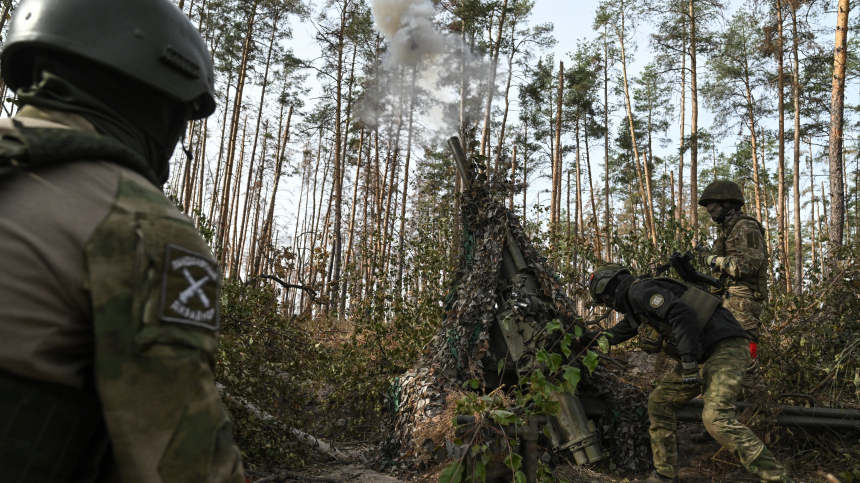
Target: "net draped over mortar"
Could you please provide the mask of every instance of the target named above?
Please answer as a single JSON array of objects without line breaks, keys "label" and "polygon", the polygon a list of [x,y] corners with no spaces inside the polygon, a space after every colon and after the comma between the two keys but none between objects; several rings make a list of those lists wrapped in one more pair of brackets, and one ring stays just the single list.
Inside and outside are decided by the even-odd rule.
[{"label": "net draped over mortar", "polygon": [[[417,466],[430,460],[436,448],[445,447],[447,456],[459,457],[460,448],[452,445],[453,431],[454,401],[463,394],[463,383],[473,379],[483,380],[483,358],[489,348],[489,329],[498,311],[502,257],[507,232],[515,240],[531,273],[538,283],[540,296],[553,304],[558,320],[571,332],[577,316],[574,302],[565,294],[556,278],[524,232],[517,216],[501,203],[494,201],[481,186],[464,193],[462,199],[463,249],[453,288],[445,300],[446,316],[436,334],[424,349],[422,358],[416,367],[396,379],[386,398],[391,412],[387,422],[390,432],[381,449],[390,458],[412,466]],[[619,462],[630,469],[639,469],[645,460],[650,460],[650,448],[642,445],[643,438],[647,438],[647,422],[629,421],[611,415],[599,424],[607,429],[623,428],[623,434],[604,434],[602,438]],[[622,387],[604,388],[604,384],[617,385],[617,381],[598,372],[590,380],[606,397],[621,396],[618,400],[630,406],[612,414],[645,407],[645,395]]]},{"label": "net draped over mortar", "polygon": [[449,426],[452,422],[441,420],[447,409],[448,394],[470,379],[482,379],[483,368],[482,359],[488,348],[489,325],[494,322],[498,300],[497,295],[506,231],[515,239],[544,296],[552,300],[556,306],[559,318],[565,326],[572,326],[576,314],[573,302],[565,295],[556,279],[547,268],[523,230],[516,215],[502,204],[491,199],[483,189],[476,188],[462,196],[463,240],[463,256],[455,277],[455,285],[445,302],[446,317],[436,334],[424,349],[422,358],[417,366],[396,380],[387,398],[392,413],[389,423],[392,429],[385,446],[391,456],[418,461],[426,460],[433,449],[445,441],[418,441],[414,436],[440,432],[424,430],[422,426],[443,424]]}]

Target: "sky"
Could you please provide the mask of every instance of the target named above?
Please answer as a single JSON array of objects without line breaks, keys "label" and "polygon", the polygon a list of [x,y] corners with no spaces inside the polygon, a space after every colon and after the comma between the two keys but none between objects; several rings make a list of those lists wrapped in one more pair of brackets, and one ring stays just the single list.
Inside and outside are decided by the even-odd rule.
[{"label": "sky", "polygon": [[[569,60],[568,53],[574,50],[578,41],[595,39],[599,34],[591,28],[599,0],[537,0],[529,23],[533,25],[550,22],[555,26],[554,35],[558,43],[546,53],[553,53],[556,60]],[[315,27],[311,22],[293,22],[293,38],[285,42],[286,46],[293,49],[298,58],[315,59],[320,55],[314,41]],[[632,37],[636,47],[628,66],[628,74],[631,78],[636,76],[651,58],[649,36],[652,32],[650,21],[643,21]],[[282,223],[292,224],[296,214],[294,205],[298,197],[298,179],[286,180],[283,187],[287,192],[279,195],[279,213]],[[663,137],[669,140],[665,147],[655,143],[655,155],[660,156],[677,155],[679,128],[676,119]],[[530,183],[529,206],[537,199],[536,192],[549,190],[549,179],[535,179]],[[700,98],[699,129],[709,129],[716,122]],[[731,136],[718,144],[717,152],[731,153],[738,138]],[[592,157],[592,170],[597,181],[602,171],[602,150]],[[622,108],[609,113],[614,132],[619,122],[626,122],[626,114]],[[320,95],[316,80],[313,75],[307,79],[312,89],[306,107],[313,103]],[[742,0],[727,0],[728,7],[724,18],[728,18],[742,5]],[[700,153],[700,176],[710,165],[711,153]],[[516,122],[516,102],[512,102],[509,120]],[[689,133],[690,102],[687,102],[686,126],[685,131]],[[706,74],[706,67],[702,61],[698,70],[700,79]],[[815,168],[817,176],[825,173],[823,163]],[[805,189],[809,184],[809,178],[804,174],[801,189]],[[549,195],[540,195],[542,205],[548,204]],[[564,160],[571,164],[573,155],[569,154]],[[776,122],[774,118],[765,122],[768,127]],[[414,147],[413,156],[421,152],[420,147]],[[787,145],[787,157],[790,157],[791,145]],[[791,125],[791,118],[787,115],[786,126]],[[673,102],[681,102],[675,92]],[[688,169],[684,176],[688,185],[689,175]],[[313,11],[319,11],[319,5],[315,5]],[[412,172],[409,179],[417,179]],[[446,137],[455,133],[442,133]],[[786,159],[787,165],[791,163],[791,159]],[[504,77],[500,71],[499,80]],[[804,170],[806,165],[804,156],[803,162]],[[769,162],[775,165],[775,159]]]},{"label": "sky", "polygon": [[[599,36],[592,28],[594,14],[599,4],[599,0],[536,0],[530,22],[531,26],[549,22],[555,24],[554,35],[557,41],[556,45],[543,54],[552,53],[556,60],[569,61],[568,54],[574,50],[578,41],[591,40]],[[286,43],[293,48],[298,57],[306,59],[318,58],[319,52],[313,40],[315,28],[310,22],[294,24],[294,38]],[[648,51],[650,30],[647,22],[641,22],[645,25],[640,27],[633,36],[633,40],[637,45],[637,53],[633,54],[628,69],[629,75],[634,76],[649,62]],[[665,148],[655,146],[655,152],[658,156],[677,153],[678,135],[678,126],[673,126],[666,137],[670,138],[670,144]],[[549,190],[549,179],[532,179],[528,205],[532,205],[538,198],[536,192]],[[596,176],[604,171],[599,165],[603,163],[601,149],[600,154],[592,157],[592,171]],[[618,122],[625,122],[625,111],[610,113],[611,120],[616,126]],[[705,112],[700,112],[700,126],[707,127],[709,123],[709,115]],[[517,103],[512,101],[509,122],[517,119]],[[541,203],[546,204],[549,200],[547,195],[540,195]],[[319,96],[319,89],[313,89],[311,97]],[[311,77],[308,84],[314,84],[315,79]],[[503,75],[500,71],[498,79],[503,79]],[[496,106],[501,101],[495,100]],[[511,97],[517,98],[514,92]],[[421,150],[416,149],[413,155]],[[565,159],[568,164],[572,160]],[[506,67],[500,64],[500,69]],[[292,190],[292,184],[287,188]]]}]

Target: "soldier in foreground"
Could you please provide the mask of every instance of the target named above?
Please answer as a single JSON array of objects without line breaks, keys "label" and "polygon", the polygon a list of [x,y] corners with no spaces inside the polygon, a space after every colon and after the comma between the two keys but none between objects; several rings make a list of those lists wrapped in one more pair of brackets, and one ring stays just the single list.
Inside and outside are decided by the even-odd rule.
[{"label": "soldier in foreground", "polygon": [[735,183],[727,180],[718,180],[709,184],[703,192],[698,204],[705,207],[714,222],[720,225],[720,233],[711,251],[701,252],[699,259],[701,265],[712,270],[726,288],[722,305],[731,312],[745,330],[751,343],[751,350],[756,350],[759,337],[760,319],[763,303],[767,297],[767,267],[768,255],[764,237],[764,228],[756,219],[743,213],[742,208],[745,203],[742,189]]},{"label": "soldier in foreground", "polygon": [[589,291],[595,302],[625,314],[625,319],[606,331],[597,330],[582,335],[579,343],[588,344],[603,334],[609,335],[610,344],[618,344],[640,334],[640,342],[646,352],[664,351],[678,361],[675,371],[666,377],[649,397],[650,436],[655,470],[643,483],[678,482],[677,430],[676,409],[701,393],[704,400],[703,421],[707,430],[718,442],[738,456],[742,464],[764,482],[792,482],[786,470],[773,456],[755,434],[736,419],[735,403],[750,356],[746,333],[727,309],[718,306],[719,299],[698,288],[667,278],[633,277],[627,269],[618,264],[607,264],[597,268],[588,281]]},{"label": "soldier in foreground", "polygon": [[200,35],[187,18],[169,0],[23,0],[17,8],[2,53],[2,77],[23,105],[15,119],[0,120],[0,383],[0,473],[4,482],[244,482],[241,456],[232,439],[232,425],[216,390],[213,373],[218,341],[220,272],[191,219],[180,213],[160,189],[168,178],[169,160],[190,119],[203,119],[215,110],[212,60]]}]

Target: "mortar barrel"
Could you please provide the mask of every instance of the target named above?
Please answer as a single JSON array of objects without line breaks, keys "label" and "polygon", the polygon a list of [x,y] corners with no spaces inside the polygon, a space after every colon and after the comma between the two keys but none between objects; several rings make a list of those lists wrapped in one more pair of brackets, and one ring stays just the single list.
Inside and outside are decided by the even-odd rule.
[{"label": "mortar barrel", "polygon": [[448,145],[451,150],[463,183],[465,190],[471,189],[471,183],[472,181],[471,174],[469,167],[466,163],[466,157],[459,140],[458,136],[454,136],[448,139]]},{"label": "mortar barrel", "polygon": [[[856,411],[825,408],[804,408],[793,406],[779,406],[782,413],[778,415],[776,421],[779,426],[789,426],[810,429],[820,429],[825,428],[835,430],[860,430],[860,418],[852,417]],[[692,399],[676,410],[676,418],[680,421],[689,421],[693,422],[702,421],[702,410],[705,402],[700,399]],[[755,409],[756,405],[746,402],[737,402],[738,410]],[[820,414],[841,416],[841,418],[833,417],[824,417]],[[812,413],[819,416],[804,415]],[[821,409],[830,409],[823,413]]]},{"label": "mortar barrel", "polygon": [[[833,419],[842,420],[846,419],[851,421],[860,422],[860,411],[855,410],[815,407],[805,407],[785,405],[776,406],[777,411],[782,415],[803,416],[819,419]],[[739,410],[755,409],[759,406],[748,402],[741,401],[735,404]],[[693,407],[703,407],[704,403],[703,399],[693,399],[684,404]]]}]

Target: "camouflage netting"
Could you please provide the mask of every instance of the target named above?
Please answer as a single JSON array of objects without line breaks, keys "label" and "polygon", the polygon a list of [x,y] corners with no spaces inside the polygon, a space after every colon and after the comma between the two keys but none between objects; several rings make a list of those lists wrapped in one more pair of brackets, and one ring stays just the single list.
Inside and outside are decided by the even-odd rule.
[{"label": "camouflage netting", "polygon": [[650,441],[648,430],[650,424],[647,412],[647,402],[648,394],[637,387],[619,380],[615,374],[598,367],[594,374],[581,383],[582,388],[594,390],[596,396],[608,403],[610,410],[608,415],[595,422],[600,434],[600,444],[604,451],[609,451],[611,460],[620,471],[637,472],[652,469]]},{"label": "camouflage netting", "polygon": [[[462,200],[464,254],[456,275],[456,286],[446,299],[446,317],[437,333],[425,348],[422,359],[417,366],[396,380],[388,395],[390,436],[383,444],[384,457],[414,467],[430,461],[436,448],[447,447],[447,456],[459,456],[456,446],[452,450],[454,403],[461,394],[464,382],[474,379],[483,380],[482,360],[489,347],[488,329],[497,311],[497,292],[507,228],[516,241],[529,268],[537,280],[543,296],[552,301],[558,318],[564,327],[572,328],[576,317],[575,304],[565,294],[555,277],[524,232],[517,216],[502,204],[494,201],[481,189],[465,194]],[[643,434],[647,440],[647,426],[637,412],[632,421],[616,416],[599,425],[611,430],[624,427],[625,432],[605,438],[606,448],[624,448],[614,452],[624,455],[618,460],[631,470],[641,468],[642,460],[650,460],[650,448],[646,455],[641,452]],[[600,389],[601,395],[633,403],[635,388],[614,384],[618,387]],[[603,382],[612,382],[612,376],[594,376],[591,380],[601,386]],[[639,393],[635,404],[644,407],[643,399]]]}]

